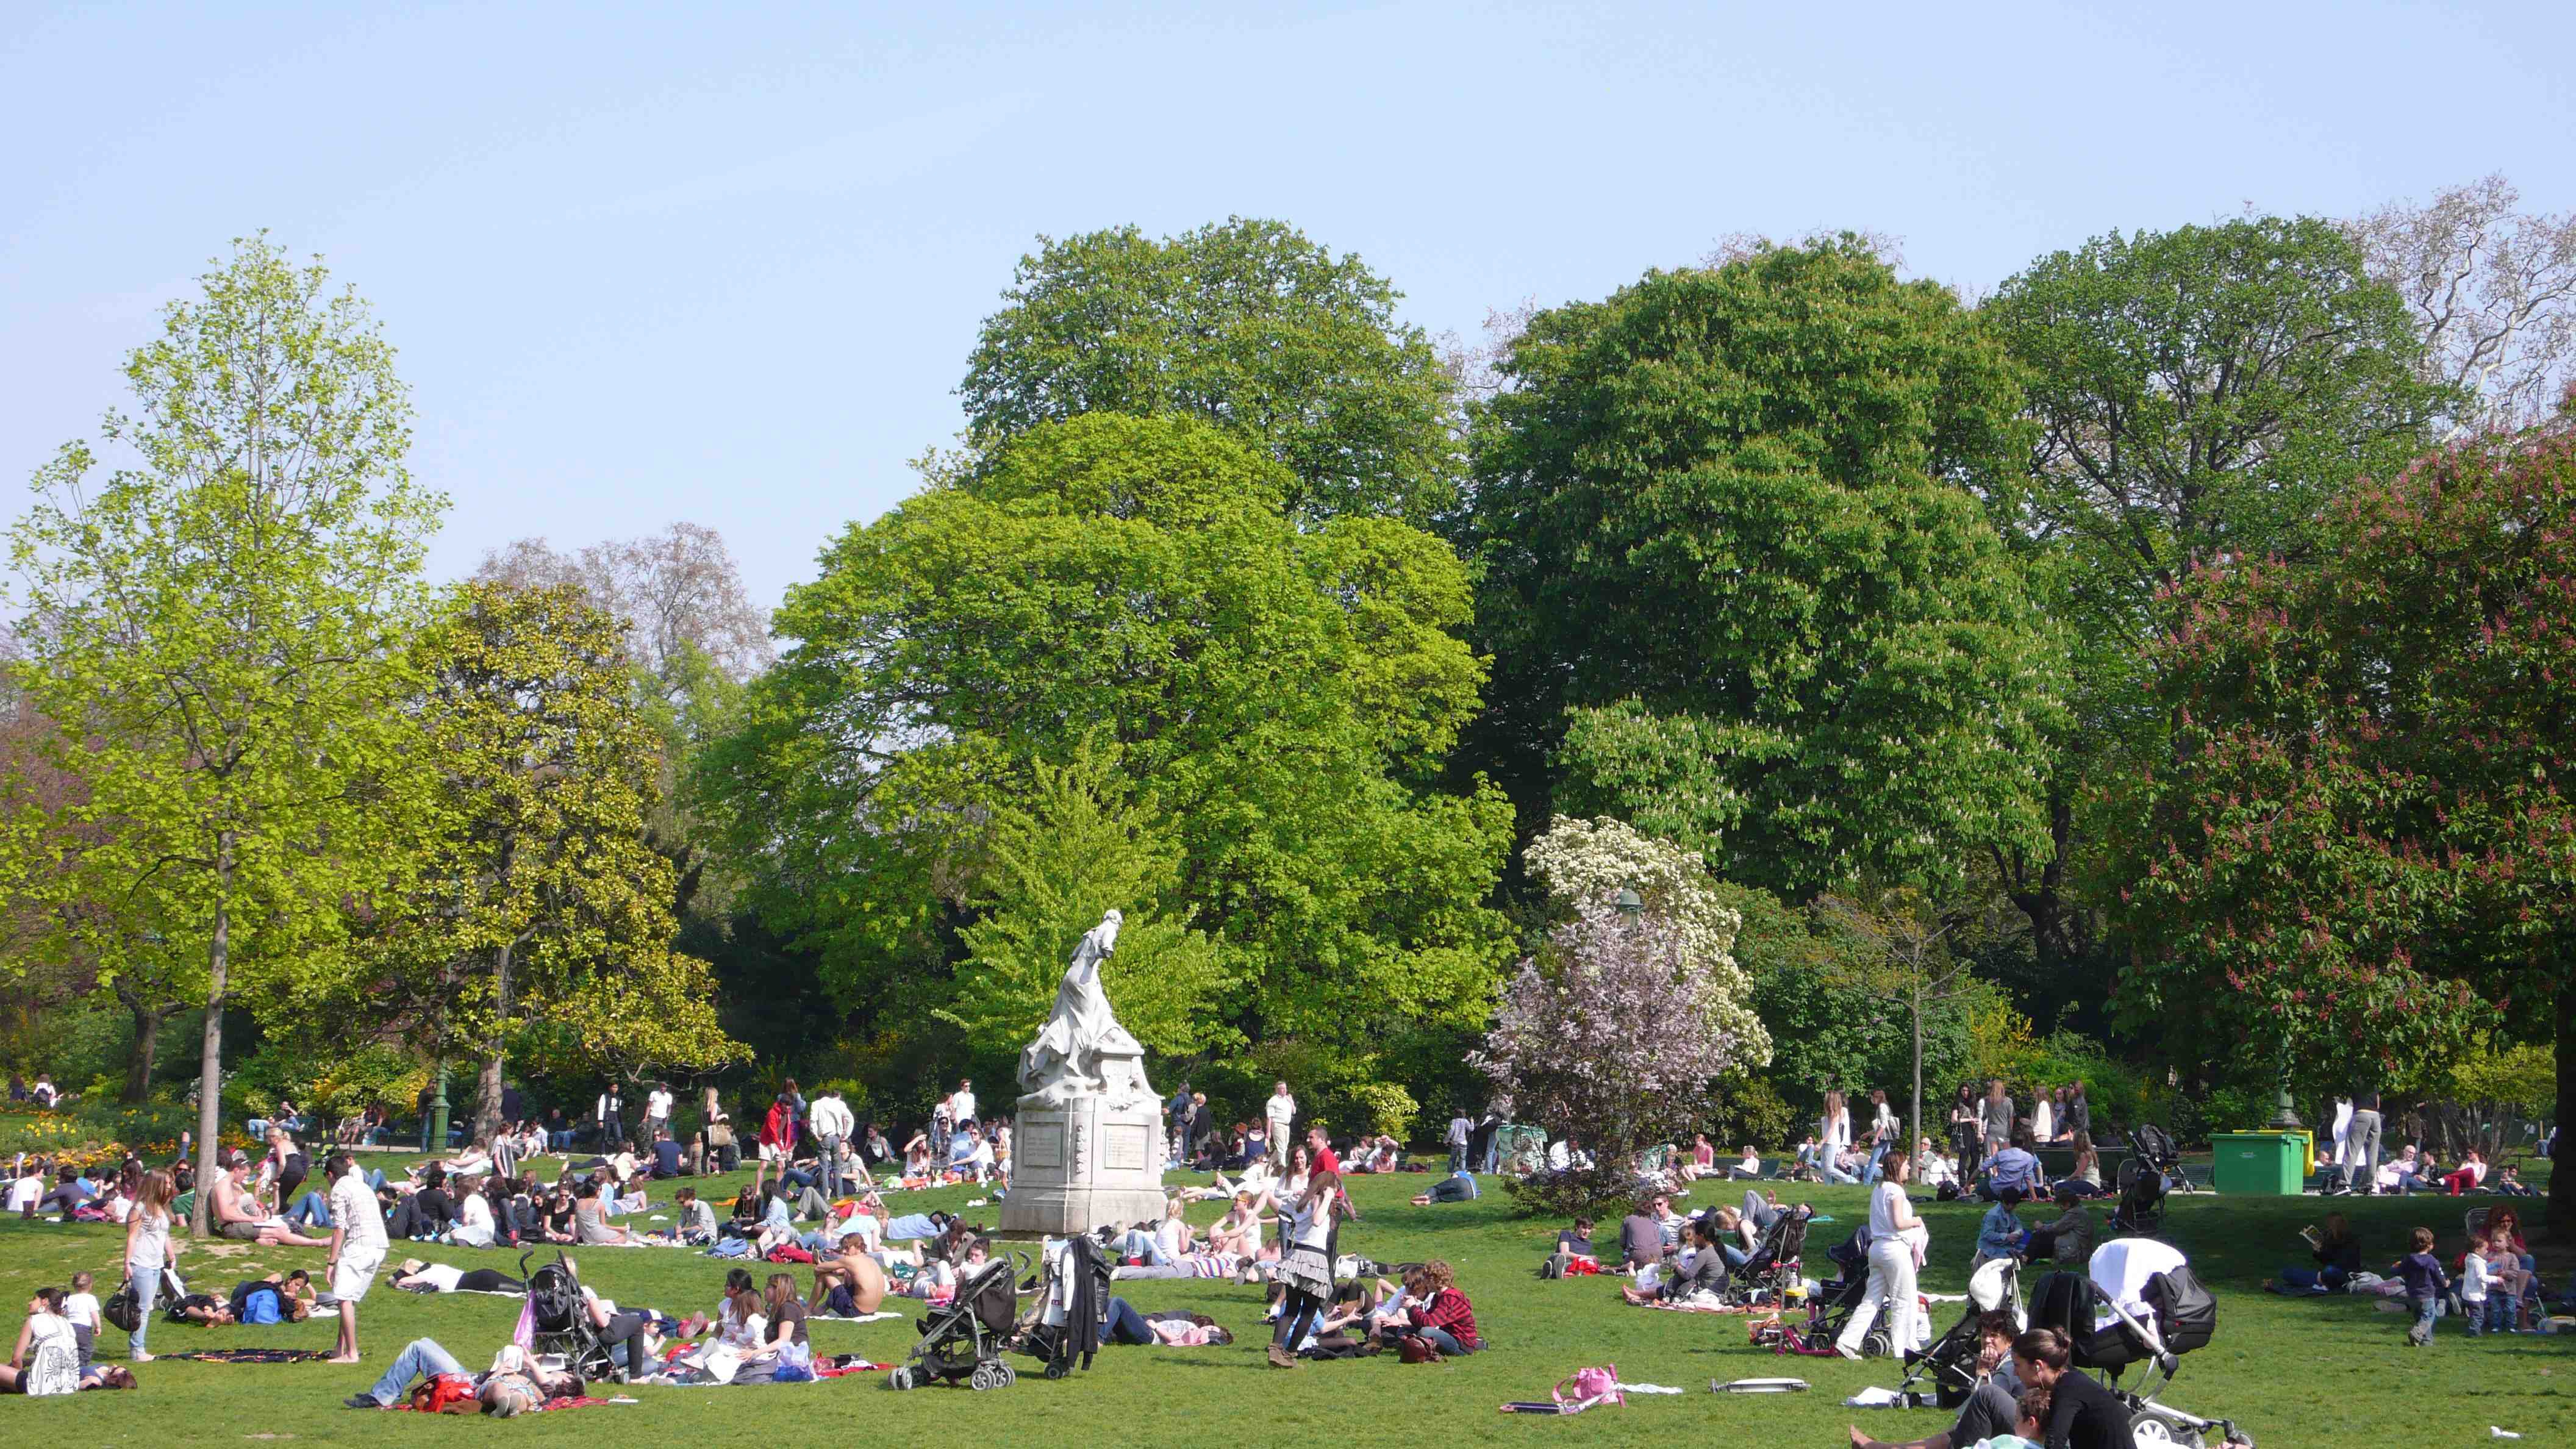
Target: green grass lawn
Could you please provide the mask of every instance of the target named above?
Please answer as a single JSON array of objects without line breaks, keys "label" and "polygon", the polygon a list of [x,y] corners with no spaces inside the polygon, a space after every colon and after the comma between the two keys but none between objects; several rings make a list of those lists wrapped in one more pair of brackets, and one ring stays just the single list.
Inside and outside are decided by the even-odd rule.
[{"label": "green grass lawn", "polygon": [[[1947,1424],[1935,1410],[1852,1412],[1839,1401],[1864,1385],[1896,1382],[1893,1365],[1778,1356],[1749,1347],[1742,1317],[1661,1313],[1620,1306],[1609,1278],[1542,1282],[1532,1274],[1559,1223],[1515,1216],[1507,1195],[1433,1209],[1407,1205],[1422,1176],[1354,1180],[1364,1220],[1345,1228],[1344,1249],[1387,1261],[1442,1257],[1454,1264],[1494,1348],[1465,1360],[1405,1367],[1392,1355],[1278,1371],[1264,1366],[1261,1289],[1201,1281],[1121,1283],[1120,1291],[1146,1310],[1183,1306],[1215,1316],[1238,1336],[1228,1349],[1111,1348],[1089,1373],[981,1394],[942,1387],[895,1395],[874,1375],[796,1386],[630,1390],[642,1402],[510,1421],[350,1411],[339,1406],[377,1371],[316,1365],[147,1364],[140,1392],[7,1403],[19,1442],[215,1444],[258,1440],[430,1444],[492,1439],[726,1443],[915,1442],[1076,1445],[1506,1443],[1839,1445],[1854,1419],[1880,1437],[1927,1434]],[[2329,1205],[2316,1199],[2177,1198],[2168,1232],[2222,1299],[2218,1340],[2189,1358],[2167,1401],[2200,1414],[2233,1418],[2265,1447],[2486,1443],[2490,1424],[2517,1431],[2532,1445],[2576,1445],[2576,1336],[2467,1340],[2447,1319],[2432,1350],[2403,1348],[2403,1319],[2351,1298],[2284,1300],[2256,1291]],[[382,1366],[413,1336],[434,1336],[471,1365],[487,1360],[517,1321],[514,1300],[482,1296],[414,1297],[379,1281],[363,1310],[362,1344],[370,1365]],[[689,1251],[593,1249],[579,1256],[585,1281],[618,1301],[683,1314],[713,1307],[726,1264]],[[31,1291],[87,1267],[111,1291],[122,1237],[112,1228],[0,1222],[0,1281],[13,1311]],[[1684,1386],[1683,1397],[1641,1397],[1570,1420],[1498,1415],[1501,1401],[1541,1397],[1565,1373],[1606,1362],[1630,1380]],[[2373,1256],[2395,1257],[2407,1227],[2434,1226],[2446,1256],[2458,1248],[2461,1202],[2344,1199]],[[219,1291],[254,1271],[321,1264],[321,1251],[191,1243],[180,1264],[193,1285]],[[329,1322],[200,1330],[156,1323],[155,1350],[244,1345],[328,1348]],[[1934,1243],[1926,1291],[1961,1292],[1979,1209],[1963,1204],[1929,1208]],[[814,1325],[817,1350],[897,1360],[916,1337],[909,1321]],[[1711,1396],[1709,1380],[1782,1373],[1807,1378],[1815,1390],[1802,1396]],[[1795,1188],[1843,1223],[1816,1236],[1837,1243],[1865,1205],[1859,1188]],[[418,1246],[417,1256],[514,1269],[516,1254]],[[973,1190],[904,1194],[900,1208],[962,1210]],[[728,1200],[740,1178],[708,1184]],[[1936,1333],[1959,1311],[1936,1307]]]}]

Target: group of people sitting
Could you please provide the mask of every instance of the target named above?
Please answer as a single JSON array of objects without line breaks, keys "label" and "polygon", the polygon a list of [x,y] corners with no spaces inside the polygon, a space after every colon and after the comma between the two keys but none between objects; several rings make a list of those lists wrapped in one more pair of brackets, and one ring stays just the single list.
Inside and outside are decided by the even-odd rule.
[{"label": "group of people sitting", "polygon": [[124,1365],[98,1363],[93,1356],[94,1339],[101,1327],[101,1304],[89,1289],[88,1274],[80,1274],[71,1288],[41,1287],[26,1305],[26,1317],[6,1365],[0,1365],[0,1394],[57,1395],[90,1390],[132,1390],[138,1385],[132,1370]]},{"label": "group of people sitting", "polygon": [[[2469,1214],[2459,1250],[2445,1259],[2436,1252],[2438,1237],[2429,1226],[2411,1230],[2407,1253],[2383,1266],[2374,1266],[2345,1214],[2328,1212],[2318,1224],[2302,1230],[2308,1261],[2287,1266],[2263,1285],[2267,1291],[2293,1296],[2348,1294],[2403,1301],[2410,1315],[2409,1340],[2420,1345],[2431,1340],[2437,1319],[2448,1316],[2460,1319],[2468,1336],[2536,1331],[2551,1306],[2516,1210],[2509,1205]],[[2559,1305],[2576,1307],[2576,1281],[2570,1281]]]}]

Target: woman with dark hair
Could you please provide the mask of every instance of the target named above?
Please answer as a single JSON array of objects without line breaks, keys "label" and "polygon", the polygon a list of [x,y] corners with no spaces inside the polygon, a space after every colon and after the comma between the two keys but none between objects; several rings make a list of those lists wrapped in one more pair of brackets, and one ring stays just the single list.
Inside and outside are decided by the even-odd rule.
[{"label": "woman with dark hair", "polygon": [[69,1394],[80,1388],[80,1357],[76,1330],[63,1314],[68,1295],[61,1288],[40,1288],[27,1304],[28,1316],[7,1365],[0,1367],[0,1392],[33,1395]]}]

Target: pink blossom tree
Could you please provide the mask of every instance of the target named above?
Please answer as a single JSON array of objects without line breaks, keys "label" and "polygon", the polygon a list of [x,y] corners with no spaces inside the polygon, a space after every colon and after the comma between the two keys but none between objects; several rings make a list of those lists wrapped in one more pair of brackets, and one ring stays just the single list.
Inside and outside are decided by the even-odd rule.
[{"label": "pink blossom tree", "polygon": [[1594,1166],[1538,1175],[1514,1184],[1515,1195],[1541,1211],[1583,1212],[1633,1195],[1638,1154],[1684,1135],[1713,1105],[1716,1079],[1744,1057],[1742,1035],[1724,1024],[1727,1003],[1707,960],[1683,930],[1651,911],[1629,917],[1607,896],[1584,900],[1575,918],[1552,931],[1540,953],[1521,962],[1506,987],[1497,1018],[1484,1047],[1469,1058],[1512,1103],[1515,1118],[1562,1135],[1591,1155]]}]

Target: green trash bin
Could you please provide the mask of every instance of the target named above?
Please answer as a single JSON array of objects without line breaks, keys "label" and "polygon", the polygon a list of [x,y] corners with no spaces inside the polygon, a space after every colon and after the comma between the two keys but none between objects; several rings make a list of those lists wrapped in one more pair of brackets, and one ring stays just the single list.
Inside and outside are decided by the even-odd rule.
[{"label": "green trash bin", "polygon": [[2251,1131],[2213,1134],[2213,1185],[2220,1194],[2277,1195],[2300,1195],[2304,1190],[2305,1133]]}]

